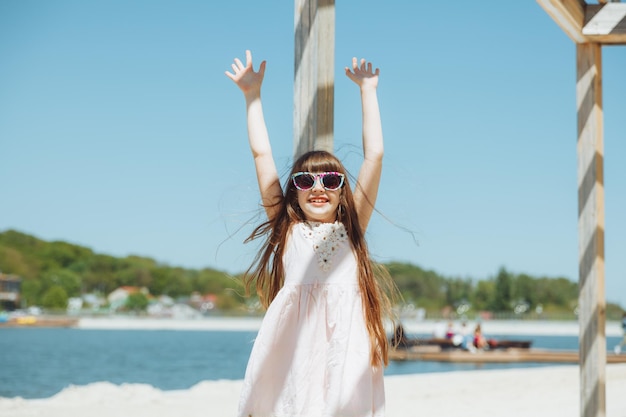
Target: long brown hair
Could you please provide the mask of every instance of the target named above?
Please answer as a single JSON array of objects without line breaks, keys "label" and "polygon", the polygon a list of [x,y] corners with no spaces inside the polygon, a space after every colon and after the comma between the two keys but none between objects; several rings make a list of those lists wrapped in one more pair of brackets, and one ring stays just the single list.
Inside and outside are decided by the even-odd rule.
[{"label": "long brown hair", "polygon": [[358,282],[362,300],[364,317],[369,335],[372,355],[372,366],[388,365],[388,343],[383,318],[391,318],[392,306],[391,301],[394,297],[395,286],[386,270],[381,265],[375,264],[371,261],[364,234],[360,227],[351,188],[346,170],[342,163],[331,153],[317,150],[306,153],[296,160],[284,188],[284,197],[277,204],[279,208],[275,217],[257,226],[245,242],[253,240],[262,236],[267,236],[253,263],[244,275],[246,293],[250,294],[250,287],[255,283],[257,293],[263,306],[267,308],[284,284],[284,270],[282,259],[289,230],[292,224],[305,221],[306,219],[298,204],[297,190],[291,181],[291,174],[301,171],[317,172],[334,171],[345,174],[345,184],[340,195],[337,220],[345,226],[353,250],[356,256],[358,267]]}]

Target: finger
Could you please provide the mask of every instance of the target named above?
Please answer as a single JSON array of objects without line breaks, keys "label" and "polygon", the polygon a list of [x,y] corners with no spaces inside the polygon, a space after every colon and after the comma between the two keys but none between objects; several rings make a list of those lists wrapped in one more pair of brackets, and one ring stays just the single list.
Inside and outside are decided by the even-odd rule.
[{"label": "finger", "polygon": [[250,50],[246,50],[246,66],[251,67],[252,65],[252,55]]},{"label": "finger", "polygon": [[358,82],[357,77],[357,75],[348,67],[345,68],[345,73],[348,78],[352,81],[354,82]]},{"label": "finger", "polygon": [[234,74],[236,74],[240,72],[240,68],[237,66],[235,65],[237,64],[232,64],[231,66],[234,72]]},{"label": "finger", "polygon": [[373,64],[369,63],[367,65],[367,70],[370,74],[372,71],[372,65]]},{"label": "finger", "polygon": [[266,66],[266,62],[265,60],[261,62],[259,69],[259,73],[262,78],[264,75],[265,70]]},{"label": "finger", "polygon": [[358,67],[358,62],[356,57],[353,57],[352,60],[352,67],[353,69],[357,69]]},{"label": "finger", "polygon": [[361,69],[364,70],[366,69],[365,64],[366,66],[366,61],[363,57],[361,60]]},{"label": "finger", "polygon": [[235,58],[234,63],[235,61],[235,63],[239,69],[243,69],[244,67],[243,63],[242,62],[239,58]]},{"label": "finger", "polygon": [[229,72],[230,71],[225,71],[225,75],[230,78],[230,79],[234,81],[235,79],[235,75]]}]

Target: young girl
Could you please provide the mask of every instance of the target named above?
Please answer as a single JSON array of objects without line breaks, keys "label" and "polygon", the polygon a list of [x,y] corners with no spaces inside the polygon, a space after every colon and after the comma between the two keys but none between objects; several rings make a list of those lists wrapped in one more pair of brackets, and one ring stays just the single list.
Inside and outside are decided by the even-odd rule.
[{"label": "young girl", "polygon": [[363,161],[353,192],[345,168],[335,156],[326,151],[310,151],[297,159],[283,188],[280,184],[263,115],[260,93],[266,65],[264,60],[255,73],[250,51],[246,51],[246,65],[236,58],[228,75],[242,91],[246,100],[249,143],[253,155],[262,201],[268,220],[256,228],[247,241],[264,236],[266,240],[245,277],[246,289],[254,284],[261,301],[267,310],[253,347],[247,368],[239,405],[239,417],[268,417],[368,417],[384,415],[383,367],[388,363],[388,349],[383,317],[390,309],[389,298],[375,277],[364,236],[374,208],[381,174],[383,151],[383,137],[377,97],[379,70],[373,71],[371,63],[353,58],[351,68],[345,67],[346,76],[360,87],[363,117]]}]

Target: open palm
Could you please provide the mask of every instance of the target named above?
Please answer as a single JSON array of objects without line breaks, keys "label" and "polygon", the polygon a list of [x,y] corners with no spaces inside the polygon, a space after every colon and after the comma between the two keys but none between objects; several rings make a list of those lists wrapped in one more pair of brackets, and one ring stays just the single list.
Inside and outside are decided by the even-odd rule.
[{"label": "open palm", "polygon": [[380,69],[376,68],[374,72],[371,62],[369,64],[365,59],[361,59],[360,66],[356,57],[352,58],[352,68],[346,67],[345,70],[347,76],[362,88],[365,87],[377,88]]},{"label": "open palm", "polygon": [[246,53],[246,65],[244,66],[242,62],[237,58],[234,59],[234,63],[231,65],[233,72],[226,71],[225,74],[234,81],[237,86],[245,93],[256,90],[260,90],[264,75],[266,63],[264,60],[260,65],[258,72],[254,72],[251,51],[247,50]]}]

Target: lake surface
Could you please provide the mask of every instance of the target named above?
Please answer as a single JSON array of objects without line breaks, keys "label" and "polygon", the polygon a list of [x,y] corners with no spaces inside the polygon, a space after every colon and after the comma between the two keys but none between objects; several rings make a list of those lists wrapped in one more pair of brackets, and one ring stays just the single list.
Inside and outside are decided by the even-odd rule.
[{"label": "lake surface", "polygon": [[[108,381],[115,384],[132,383],[146,383],[162,390],[187,389],[204,380],[238,380],[243,378],[256,331],[192,331],[170,330],[95,330],[64,328],[0,328],[0,397],[47,398],[72,385],[84,385],[95,382]],[[384,374],[389,375],[545,366],[554,364],[515,363],[511,364],[459,364],[415,361],[411,362],[391,362]],[[578,346],[578,336],[510,336],[488,335],[495,338],[533,340],[533,347],[540,348],[576,350]],[[620,337],[607,337],[607,350],[619,342]]]}]

